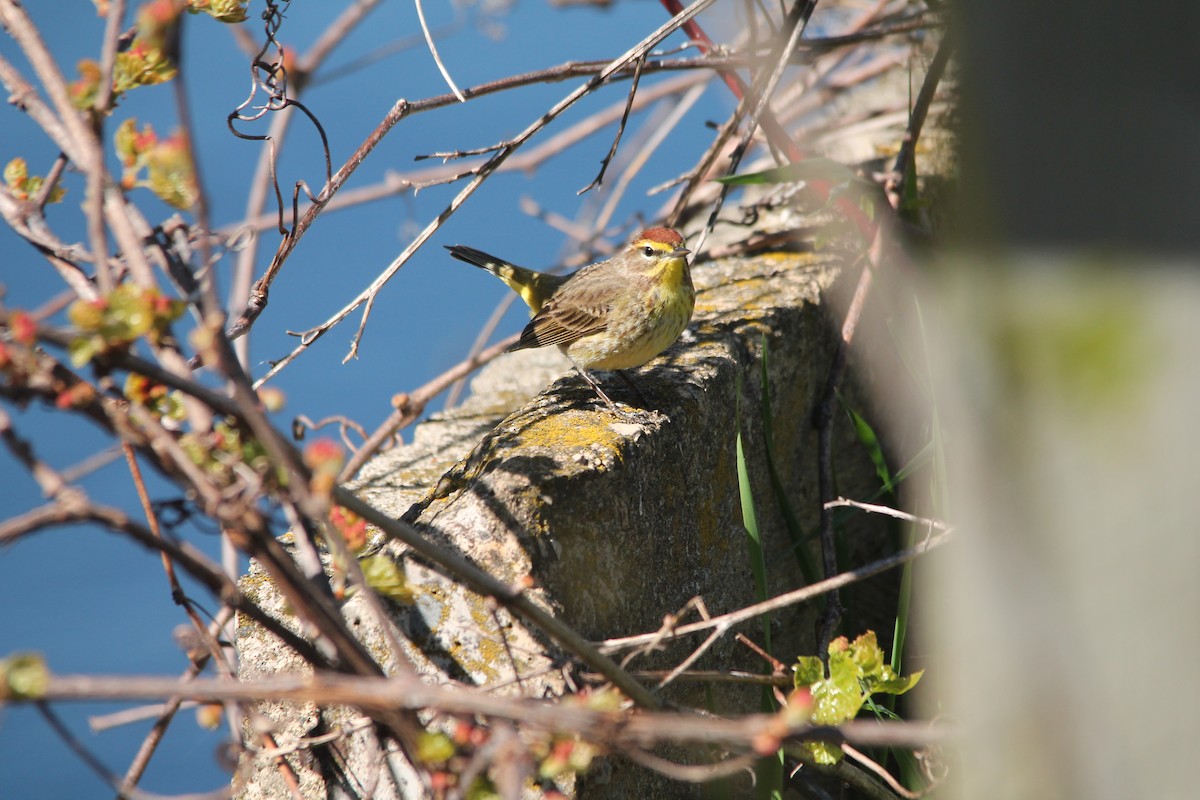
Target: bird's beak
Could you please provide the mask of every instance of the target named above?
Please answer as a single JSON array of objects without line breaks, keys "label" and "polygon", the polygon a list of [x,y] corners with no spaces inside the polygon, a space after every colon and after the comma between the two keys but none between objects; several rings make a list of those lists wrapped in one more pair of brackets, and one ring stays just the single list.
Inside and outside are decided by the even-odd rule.
[{"label": "bird's beak", "polygon": [[688,248],[681,248],[676,248],[671,252],[670,256],[674,258],[677,257],[683,257],[687,255],[691,252]]}]

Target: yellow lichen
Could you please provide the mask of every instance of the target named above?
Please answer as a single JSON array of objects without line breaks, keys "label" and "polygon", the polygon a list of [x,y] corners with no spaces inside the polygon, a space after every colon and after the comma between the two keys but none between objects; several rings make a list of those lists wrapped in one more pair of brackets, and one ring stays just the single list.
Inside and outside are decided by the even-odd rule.
[{"label": "yellow lichen", "polygon": [[548,446],[559,448],[600,446],[610,451],[619,458],[620,454],[621,435],[612,429],[608,416],[596,420],[595,415],[563,414],[545,415],[534,421],[520,432],[514,443],[523,446]]}]

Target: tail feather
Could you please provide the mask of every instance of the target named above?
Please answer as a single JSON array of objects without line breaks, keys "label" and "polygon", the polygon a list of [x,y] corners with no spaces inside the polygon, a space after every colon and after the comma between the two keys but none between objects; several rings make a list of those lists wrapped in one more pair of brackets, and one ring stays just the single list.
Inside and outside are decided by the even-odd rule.
[{"label": "tail feather", "polygon": [[461,245],[446,246],[446,248],[454,258],[484,269],[498,275],[499,271],[506,262],[474,248]]},{"label": "tail feather", "polygon": [[488,271],[502,280],[529,306],[532,315],[538,313],[546,302],[566,280],[567,276],[552,275],[520,267],[471,247],[460,245],[445,246],[454,258]]}]

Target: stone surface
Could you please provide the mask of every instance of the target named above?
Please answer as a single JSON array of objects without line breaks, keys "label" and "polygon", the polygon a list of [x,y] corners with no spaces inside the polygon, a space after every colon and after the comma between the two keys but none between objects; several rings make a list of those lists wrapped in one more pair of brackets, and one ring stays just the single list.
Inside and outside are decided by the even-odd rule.
[{"label": "stone surface", "polygon": [[[804,585],[769,477],[763,432],[762,399],[764,344],[772,412],[775,468],[805,534],[816,534],[817,506],[814,406],[827,378],[835,339],[821,302],[843,269],[838,257],[791,253],[702,264],[693,269],[698,292],[695,320],[679,343],[633,375],[637,393],[614,375],[599,374],[610,396],[630,412],[630,419],[617,419],[554,351],[527,351],[502,357],[475,378],[469,401],[416,427],[413,442],[374,459],[357,480],[356,492],[389,514],[404,518],[506,582],[532,583],[531,596],[592,640],[649,632],[698,595],[715,615],[759,600],[750,566],[737,473],[736,440],[740,427],[766,559],[770,595]],[[388,543],[381,548],[403,565],[416,599],[410,606],[389,605],[409,659],[432,680],[451,680],[534,696],[559,695],[582,678],[546,637]],[[412,796],[404,769],[384,765],[370,732],[343,742],[343,757],[354,779],[332,777],[333,796],[364,796],[362,786],[373,786],[378,797]],[[566,790],[590,797],[691,797],[697,792],[613,757]],[[870,461],[840,414],[834,445],[838,492],[868,498],[878,485]],[[772,652],[785,662],[814,650],[815,605],[779,612],[771,618]],[[760,690],[719,688],[706,695],[702,685],[677,682],[663,692],[668,701],[726,713],[758,710]],[[245,623],[239,631],[243,676],[302,667]],[[275,727],[277,741],[347,722],[344,713],[276,707],[262,709]],[[845,558],[860,563],[890,548],[890,540],[859,515],[841,530]],[[770,671],[760,658],[726,635],[694,668]],[[384,664],[390,659],[378,627],[357,597],[345,604],[346,617]],[[271,796],[283,786],[269,762],[257,765],[240,797]],[[319,758],[296,758],[303,796],[324,796]],[[699,641],[635,659],[631,669],[670,669]],[[761,620],[741,629],[763,645]],[[253,573],[242,582],[266,590],[265,578]],[[710,754],[671,753],[674,758],[711,758]]]}]

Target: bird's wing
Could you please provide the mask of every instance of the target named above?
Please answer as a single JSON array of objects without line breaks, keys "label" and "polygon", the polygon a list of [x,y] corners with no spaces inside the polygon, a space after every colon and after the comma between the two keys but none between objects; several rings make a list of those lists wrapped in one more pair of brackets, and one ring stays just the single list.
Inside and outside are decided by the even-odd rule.
[{"label": "bird's wing", "polygon": [[627,288],[618,276],[612,276],[608,270],[597,270],[587,267],[571,277],[547,303],[526,327],[514,349],[520,349],[553,345],[568,345],[584,337],[602,332],[607,328],[614,298]]}]

